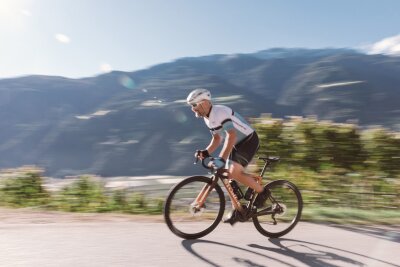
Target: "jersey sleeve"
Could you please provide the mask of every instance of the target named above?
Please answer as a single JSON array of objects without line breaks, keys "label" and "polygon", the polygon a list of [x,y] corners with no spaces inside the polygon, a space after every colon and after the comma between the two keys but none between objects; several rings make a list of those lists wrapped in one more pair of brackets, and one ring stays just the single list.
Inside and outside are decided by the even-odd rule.
[{"label": "jersey sleeve", "polygon": [[227,120],[224,121],[226,122],[223,122],[222,126],[223,130],[228,131],[232,129],[234,129],[234,127],[233,123],[231,119]]},{"label": "jersey sleeve", "polygon": [[220,113],[220,118],[222,130],[227,131],[234,129],[234,125],[232,120],[232,116],[233,112],[230,108],[226,108],[222,110],[224,111]]},{"label": "jersey sleeve", "polygon": [[213,126],[209,127],[210,131],[212,135],[219,134],[223,134],[224,131],[228,131],[235,128],[232,120],[232,116],[233,112],[230,108],[222,106],[215,106],[216,110],[216,115],[213,121]]}]

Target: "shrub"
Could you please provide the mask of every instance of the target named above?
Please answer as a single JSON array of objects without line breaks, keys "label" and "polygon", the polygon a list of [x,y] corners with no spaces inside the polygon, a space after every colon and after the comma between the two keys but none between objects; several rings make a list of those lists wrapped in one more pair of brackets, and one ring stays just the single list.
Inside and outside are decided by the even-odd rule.
[{"label": "shrub", "polygon": [[109,210],[108,200],[105,194],[103,184],[90,178],[90,177],[83,176],[79,178],[71,185],[64,188],[62,190],[56,197],[55,204],[55,208],[60,209],[65,211],[80,212],[102,211],[103,212]]},{"label": "shrub", "polygon": [[4,181],[2,186],[0,190],[1,200],[1,204],[17,207],[21,207],[38,206],[48,204],[50,200],[50,194],[44,189],[41,175],[38,173],[29,173],[23,174],[19,174],[15,177],[8,178]]}]

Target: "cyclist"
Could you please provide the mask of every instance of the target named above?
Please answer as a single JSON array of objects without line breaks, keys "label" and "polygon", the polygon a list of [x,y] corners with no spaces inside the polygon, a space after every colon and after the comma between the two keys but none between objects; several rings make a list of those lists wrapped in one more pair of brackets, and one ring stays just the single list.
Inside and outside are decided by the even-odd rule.
[{"label": "cyclist", "polygon": [[[257,134],[251,126],[236,112],[226,106],[212,104],[210,90],[200,88],[192,91],[187,98],[187,102],[191,107],[197,118],[202,117],[213,136],[208,146],[205,149],[196,151],[195,157],[202,159],[209,157],[222,143],[223,138],[224,140],[223,147],[218,157],[214,158],[209,164],[217,169],[226,168],[230,179],[234,179],[256,191],[258,194],[254,204],[258,207],[262,206],[268,196],[268,191],[263,188],[260,184],[256,182],[257,177],[247,173],[243,170],[253,158],[259,147],[259,142]],[[224,221],[233,225],[236,221],[233,209]]]}]

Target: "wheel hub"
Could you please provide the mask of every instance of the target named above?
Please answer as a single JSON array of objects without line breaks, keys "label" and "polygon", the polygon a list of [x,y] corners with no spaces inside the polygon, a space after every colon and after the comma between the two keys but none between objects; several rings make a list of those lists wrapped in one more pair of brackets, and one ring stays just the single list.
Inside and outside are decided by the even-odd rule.
[{"label": "wheel hub", "polygon": [[198,206],[200,205],[196,203],[192,203],[189,207],[189,211],[192,216],[201,216],[204,211],[204,205],[201,207]]}]

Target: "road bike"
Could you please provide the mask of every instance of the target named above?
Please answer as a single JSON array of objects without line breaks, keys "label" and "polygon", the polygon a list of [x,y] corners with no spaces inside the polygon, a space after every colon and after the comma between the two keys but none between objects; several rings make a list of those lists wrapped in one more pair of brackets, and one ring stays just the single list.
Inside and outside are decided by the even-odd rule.
[{"label": "road bike", "polygon": [[[300,219],[303,205],[302,197],[300,192],[296,185],[286,180],[277,180],[269,182],[265,186],[269,192],[269,197],[265,203],[261,208],[257,208],[254,204],[257,194],[254,190],[248,188],[244,197],[241,190],[233,180],[228,178],[226,169],[218,170],[214,169],[206,164],[206,160],[201,161],[203,166],[211,171],[211,177],[201,176],[193,176],[186,178],[171,188],[165,201],[163,213],[165,221],[170,230],[176,235],[185,239],[194,239],[202,237],[208,234],[215,229],[220,222],[223,216],[226,202],[224,192],[218,183],[221,179],[234,208],[234,215],[236,220],[240,222],[245,222],[251,220],[258,231],[262,234],[268,237],[275,238],[280,237],[290,232],[296,225]],[[279,157],[258,157],[265,162],[260,174],[260,182],[267,168],[273,163],[279,161]],[[210,161],[214,158],[208,158]]]}]

